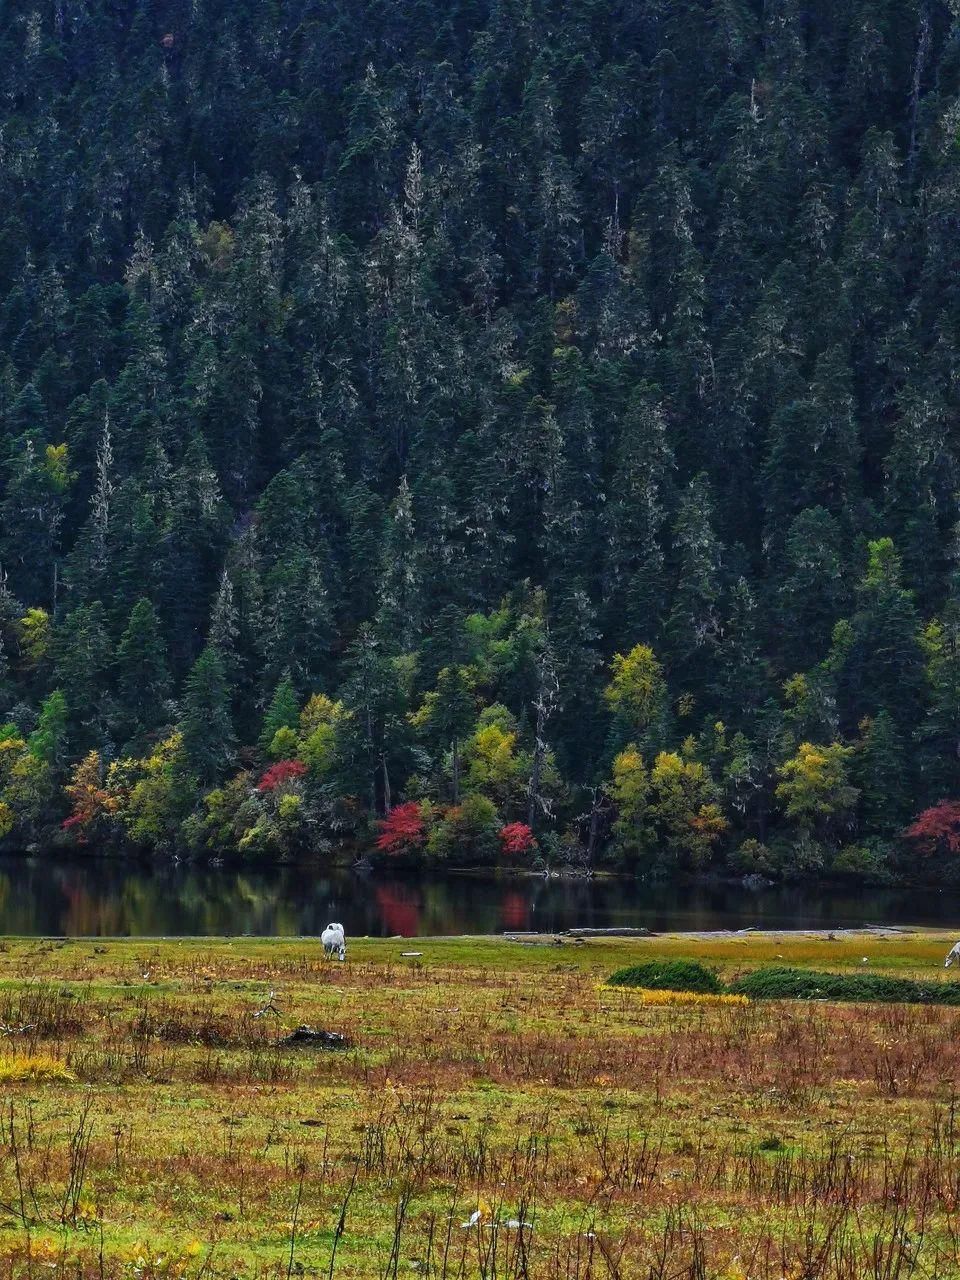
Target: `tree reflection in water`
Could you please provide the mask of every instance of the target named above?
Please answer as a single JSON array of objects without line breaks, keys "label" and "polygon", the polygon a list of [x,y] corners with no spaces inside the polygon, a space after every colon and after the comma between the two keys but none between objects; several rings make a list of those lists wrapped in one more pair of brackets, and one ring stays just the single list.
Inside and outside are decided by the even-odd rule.
[{"label": "tree reflection in water", "polygon": [[392,935],[400,935],[406,937],[416,936],[419,932],[420,914],[419,902],[411,885],[395,884],[379,884],[374,886],[375,898],[385,932]]},{"label": "tree reflection in water", "polygon": [[69,860],[51,857],[0,858],[0,934],[134,935],[318,935],[329,919],[342,920],[349,936],[408,936],[627,925],[663,929],[834,927],[872,923],[960,924],[960,896],[954,891],[834,889],[793,885],[749,891],[739,884],[675,885],[599,878],[588,881],[429,872],[405,875],[390,871],[361,877],[349,871],[298,867],[210,867],[91,858]]}]

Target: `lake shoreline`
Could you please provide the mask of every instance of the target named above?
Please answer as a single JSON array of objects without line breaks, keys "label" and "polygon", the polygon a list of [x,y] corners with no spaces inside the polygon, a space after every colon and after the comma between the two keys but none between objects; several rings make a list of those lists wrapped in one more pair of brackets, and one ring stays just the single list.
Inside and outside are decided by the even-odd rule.
[{"label": "lake shoreline", "polygon": [[[761,944],[779,941],[800,942],[806,941],[847,942],[858,939],[894,941],[913,937],[928,941],[956,937],[960,930],[930,925],[878,925],[841,928],[767,928],[651,931],[645,934],[616,931],[580,935],[573,931],[551,932],[458,933],[426,935],[348,935],[348,944],[362,943],[366,947],[473,944],[494,944],[549,947],[610,944],[623,947],[684,942],[722,943],[738,940]],[[264,935],[247,933],[199,934],[28,934],[0,933],[0,944],[29,942],[62,944],[101,943],[207,944],[211,946],[241,944],[295,946],[300,943],[320,944],[320,934],[282,935]]]}]

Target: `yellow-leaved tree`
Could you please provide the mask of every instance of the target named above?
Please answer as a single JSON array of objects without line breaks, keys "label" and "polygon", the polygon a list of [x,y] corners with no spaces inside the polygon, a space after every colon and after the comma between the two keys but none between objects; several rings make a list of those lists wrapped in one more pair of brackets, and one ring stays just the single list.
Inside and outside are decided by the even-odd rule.
[{"label": "yellow-leaved tree", "polygon": [[659,752],[648,772],[638,747],[632,742],[615,757],[609,793],[616,806],[617,818],[614,830],[619,846],[624,853],[651,856],[661,864],[674,866],[686,863],[698,868],[708,864],[714,846],[729,825],[720,808],[717,788],[704,764],[672,752]]},{"label": "yellow-leaved tree", "polygon": [[338,748],[338,733],[347,714],[342,701],[334,701],[322,694],[313,694],[300,714],[299,725],[299,740],[295,754],[304,763],[315,777],[322,778],[330,772],[337,758]]},{"label": "yellow-leaved tree", "polygon": [[502,807],[520,803],[525,791],[526,779],[530,763],[528,754],[518,750],[518,729],[515,719],[503,704],[493,704],[481,713],[476,728],[464,744],[465,783],[467,790],[486,794]]},{"label": "yellow-leaved tree", "polygon": [[779,766],[776,794],[785,814],[803,830],[813,832],[843,819],[856,805],[860,792],[849,783],[848,764],[854,749],[837,742],[822,746],[804,740],[794,754]]},{"label": "yellow-leaved tree", "polygon": [[642,736],[648,733],[662,715],[666,704],[666,685],[662,667],[651,647],[639,643],[626,655],[616,654],[612,661],[612,677],[604,692],[604,700],[631,735],[637,734]]},{"label": "yellow-leaved tree", "polygon": [[614,759],[609,793],[616,807],[617,815],[614,831],[618,846],[625,854],[636,855],[646,852],[654,836],[648,817],[647,808],[650,789],[649,775],[641,753],[634,743],[629,743]]},{"label": "yellow-leaved tree", "polygon": [[719,792],[705,766],[698,761],[684,758],[673,752],[662,752],[657,755],[651,770],[651,814],[675,862],[689,861],[694,867],[703,868],[709,861],[713,848],[728,826],[719,804]]}]

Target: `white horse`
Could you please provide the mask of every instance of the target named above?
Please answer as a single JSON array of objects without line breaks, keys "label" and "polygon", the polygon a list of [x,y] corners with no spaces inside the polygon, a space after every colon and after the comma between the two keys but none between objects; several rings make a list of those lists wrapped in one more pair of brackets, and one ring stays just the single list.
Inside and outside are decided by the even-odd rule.
[{"label": "white horse", "polygon": [[330,923],[321,934],[321,941],[325,956],[332,958],[335,953],[340,961],[345,960],[346,950],[343,925],[339,923]]},{"label": "white horse", "polygon": [[951,967],[955,961],[960,963],[960,941],[958,941],[950,950],[945,960],[944,967],[947,968]]}]

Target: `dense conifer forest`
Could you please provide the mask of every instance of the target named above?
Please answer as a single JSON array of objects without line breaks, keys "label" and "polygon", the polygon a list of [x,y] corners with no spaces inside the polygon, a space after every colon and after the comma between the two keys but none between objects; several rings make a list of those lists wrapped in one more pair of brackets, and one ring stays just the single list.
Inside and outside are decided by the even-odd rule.
[{"label": "dense conifer forest", "polygon": [[960,12],[956,0],[177,0],[9,0],[0,13],[0,703],[0,829],[7,847],[75,845],[203,856],[336,857],[343,848],[430,861],[826,876],[960,876]]}]

